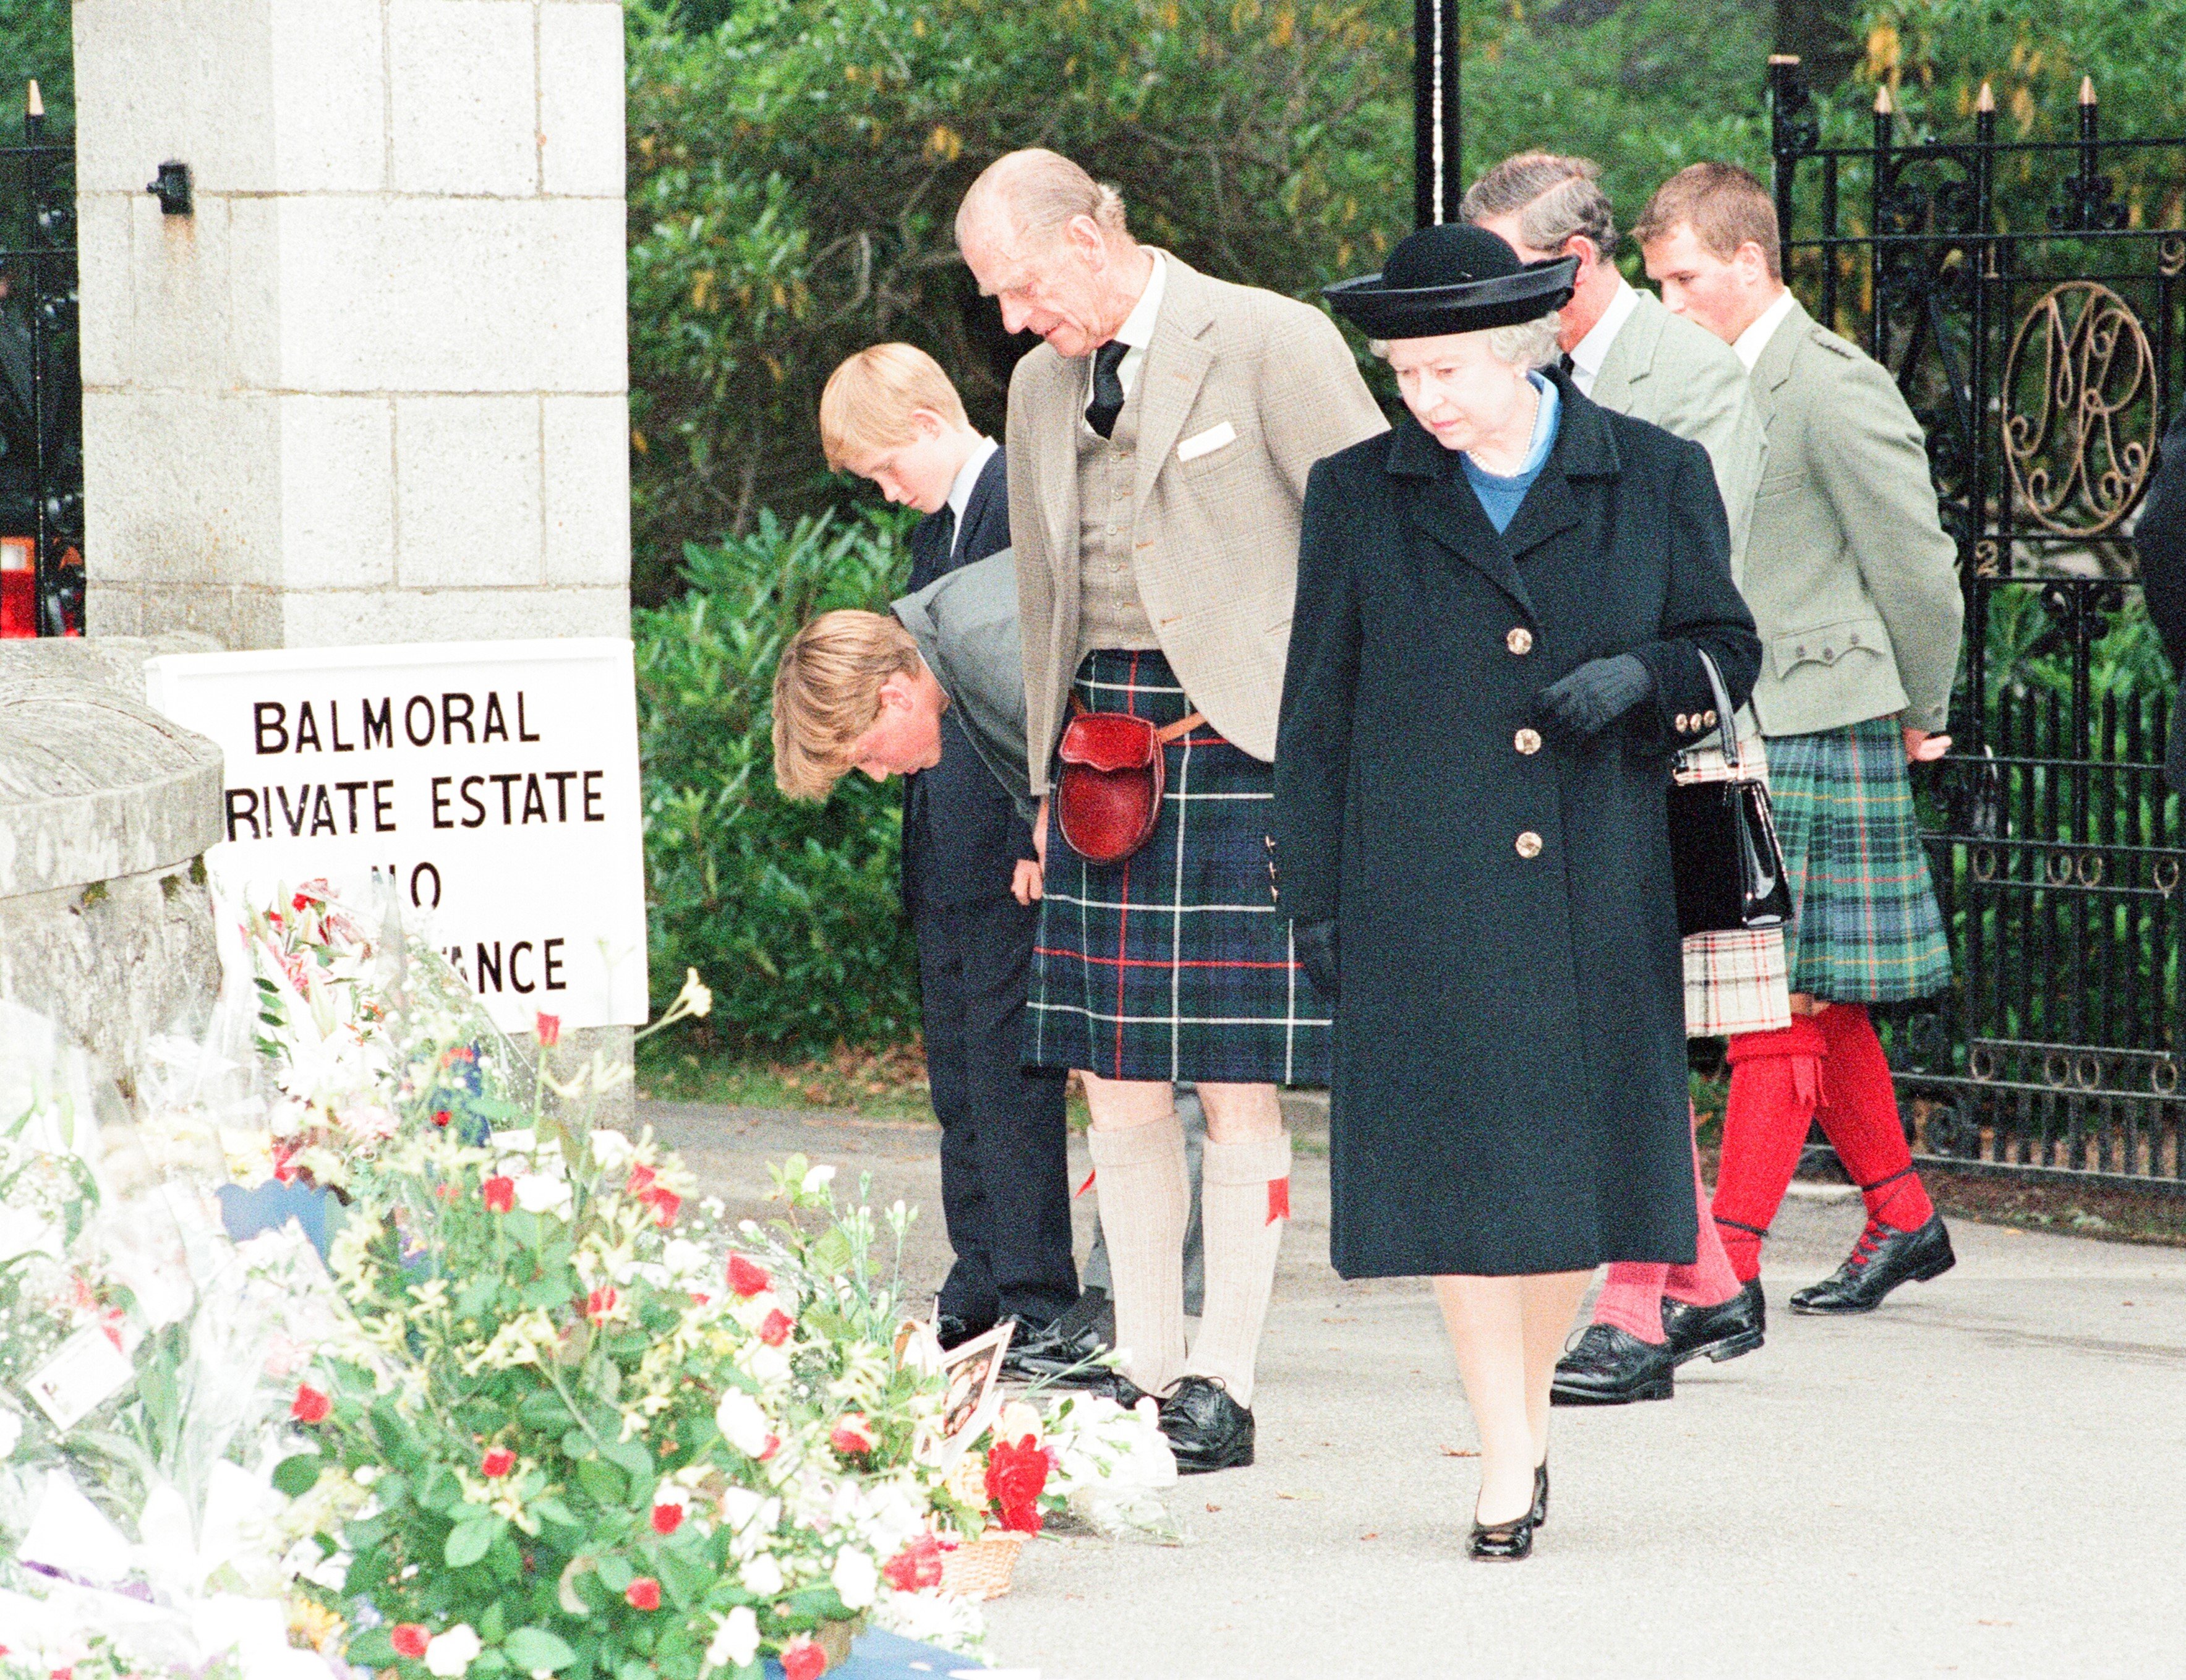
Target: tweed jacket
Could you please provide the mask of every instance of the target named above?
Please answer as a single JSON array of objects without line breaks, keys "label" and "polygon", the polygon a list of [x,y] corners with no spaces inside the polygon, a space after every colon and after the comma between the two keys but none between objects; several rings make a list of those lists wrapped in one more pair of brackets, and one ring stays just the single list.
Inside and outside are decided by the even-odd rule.
[{"label": "tweed jacket", "polygon": [[[1254,758],[1272,760],[1295,589],[1300,512],[1309,472],[1316,461],[1387,428],[1337,328],[1322,311],[1275,294],[1206,277],[1167,253],[1169,269],[1154,333],[1129,398],[1141,407],[1135,470],[1136,584],[1156,636],[1192,701],[1224,736]],[[1050,759],[1063,725],[1077,641],[1079,591],[1078,437],[1089,395],[1090,358],[1064,358],[1043,344],[1019,361],[1011,383],[1006,434],[1011,528],[1018,565],[1031,792],[1045,792]]]},{"label": "tweed jacket", "polygon": [[1888,371],[1794,304],[1756,361],[1750,389],[1767,429],[1768,451],[1740,583],[1764,641],[1765,655],[1752,703],[1765,736],[1819,732],[1889,714],[1929,731],[1943,728],[1957,664],[1963,610],[1953,540],[1942,529],[1921,431]]},{"label": "tweed jacket", "polygon": [[928,669],[950,702],[950,710],[991,779],[1026,817],[1034,809],[1028,782],[1017,568],[1012,553],[1006,548],[982,559],[968,562],[892,604],[892,613],[911,635]]},{"label": "tweed jacket", "polygon": [[1735,350],[1707,329],[1668,311],[1652,294],[1640,289],[1635,307],[1609,346],[1589,395],[1604,408],[1654,423],[1677,436],[1701,444],[1708,454],[1728,519],[1733,580],[1741,582],[1754,500],[1761,479],[1768,445],[1760,417],[1749,395],[1747,375]]}]

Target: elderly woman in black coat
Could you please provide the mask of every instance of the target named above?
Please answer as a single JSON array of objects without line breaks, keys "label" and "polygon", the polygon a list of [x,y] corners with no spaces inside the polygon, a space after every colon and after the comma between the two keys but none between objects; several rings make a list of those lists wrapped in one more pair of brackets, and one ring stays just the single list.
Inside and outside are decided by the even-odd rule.
[{"label": "elderly woman in black coat", "polygon": [[1337,1003],[1331,1150],[1333,1263],[1345,1277],[1432,1276],[1483,1443],[1483,1476],[1468,1550],[1476,1558],[1524,1558],[1547,1509],[1546,1435],[1553,1366],[1592,1269],[1604,1262],[1690,1263],[1695,1249],[1680,951],[1665,813],[1671,755],[1720,722],[1700,652],[1711,654],[1736,704],[1750,690],[1761,652],[1752,618],[1731,581],[1725,516],[1702,448],[1592,403],[1556,370],[1556,307],[1571,294],[1571,259],[1523,266],[1504,242],[1477,227],[1438,226],[1406,238],[1381,274],[1329,288],[1332,305],[1380,342],[1410,414],[1393,430],[1319,462],[1309,479],[1275,769],[1275,837],[1281,897],[1309,972]]}]

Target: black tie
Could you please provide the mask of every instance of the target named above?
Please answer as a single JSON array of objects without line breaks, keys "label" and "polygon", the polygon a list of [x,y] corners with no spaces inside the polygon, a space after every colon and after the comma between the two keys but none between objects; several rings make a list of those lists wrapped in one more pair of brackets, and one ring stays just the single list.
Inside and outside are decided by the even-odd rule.
[{"label": "black tie", "polygon": [[1085,413],[1087,423],[1104,439],[1110,438],[1126,400],[1118,370],[1129,346],[1118,340],[1112,340],[1100,347],[1095,353],[1091,400]]}]

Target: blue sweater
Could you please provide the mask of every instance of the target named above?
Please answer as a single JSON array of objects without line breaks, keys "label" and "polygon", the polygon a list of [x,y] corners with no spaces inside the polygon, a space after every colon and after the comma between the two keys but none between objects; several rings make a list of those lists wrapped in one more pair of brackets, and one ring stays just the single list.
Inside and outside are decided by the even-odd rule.
[{"label": "blue sweater", "polygon": [[1527,376],[1541,396],[1528,454],[1518,473],[1510,476],[1494,475],[1479,468],[1468,452],[1459,454],[1464,471],[1486,515],[1499,534],[1506,530],[1530,488],[1544,467],[1557,434],[1560,414],[1560,398],[1556,386],[1536,371]]}]

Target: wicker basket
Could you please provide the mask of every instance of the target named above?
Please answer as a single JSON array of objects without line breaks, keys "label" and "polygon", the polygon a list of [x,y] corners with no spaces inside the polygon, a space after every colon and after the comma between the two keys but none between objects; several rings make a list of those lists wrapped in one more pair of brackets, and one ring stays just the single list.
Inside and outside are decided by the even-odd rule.
[{"label": "wicker basket", "polygon": [[992,1599],[1008,1592],[1015,1564],[1027,1536],[1020,1532],[996,1530],[963,1544],[942,1556],[940,1589],[946,1593],[978,1600]]}]

